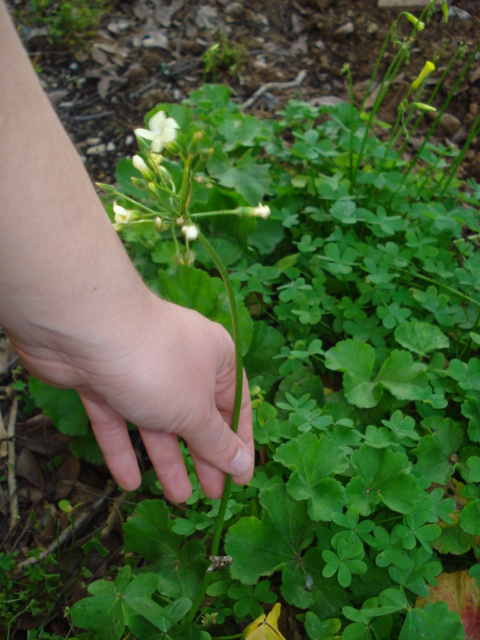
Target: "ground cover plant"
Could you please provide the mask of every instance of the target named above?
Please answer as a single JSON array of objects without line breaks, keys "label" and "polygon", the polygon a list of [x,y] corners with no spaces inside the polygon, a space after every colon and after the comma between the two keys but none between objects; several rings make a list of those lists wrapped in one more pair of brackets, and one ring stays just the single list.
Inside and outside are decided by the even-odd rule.
[{"label": "ground cover plant", "polygon": [[[435,120],[414,158],[404,156],[402,145],[428,110],[447,108],[435,104],[436,87],[427,92],[424,82],[436,65],[429,60],[400,106],[398,121],[379,138],[386,125],[376,119],[381,102],[427,21],[431,6],[418,21],[407,13],[398,19],[412,22],[411,37],[399,40],[395,24],[386,43],[395,53],[368,115],[351,102],[321,108],[293,100],[271,121],[243,114],[225,86],[205,85],[181,105],[162,104],[146,115],[146,128],[138,132],[140,155],[121,161],[116,174],[118,187],[106,186],[108,210],[146,282],[165,299],[194,308],[232,331],[251,384],[258,463],[254,479],[246,489],[228,486],[222,502],[204,498],[188,461],[194,491],[186,510],[166,504],[161,498],[140,502],[124,526],[125,557],[108,577],[88,585],[89,595],[68,611],[78,639],[239,638],[377,639],[478,638],[478,597],[480,513],[480,333],[479,329],[480,283],[478,250],[480,188],[474,181],[458,181],[455,173],[470,142],[479,131],[478,119],[462,150],[431,143]],[[74,400],[58,413],[58,395],[33,379],[29,388],[33,399],[73,436],[71,450],[94,461],[100,455]],[[144,478],[144,490],[160,492],[151,476]],[[464,76],[480,47],[467,51]],[[69,410],[77,420],[65,419]]]}]

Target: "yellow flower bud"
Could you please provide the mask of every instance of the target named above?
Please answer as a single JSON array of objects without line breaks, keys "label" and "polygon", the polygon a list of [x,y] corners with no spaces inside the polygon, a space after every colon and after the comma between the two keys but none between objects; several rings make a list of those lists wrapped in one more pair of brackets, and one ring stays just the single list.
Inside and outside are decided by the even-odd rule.
[{"label": "yellow flower bud", "polygon": [[414,90],[418,88],[422,83],[431,73],[431,72],[435,70],[435,66],[433,62],[427,61],[424,66],[422,70],[416,79],[412,82],[411,87]]},{"label": "yellow flower bud", "polygon": [[422,111],[427,112],[436,112],[437,110],[436,108],[430,105],[424,103],[418,102],[414,102],[413,101],[412,106]]},{"label": "yellow flower bud", "polygon": [[425,23],[417,18],[412,14],[408,12],[404,12],[403,14],[409,22],[415,26],[417,31],[420,32],[424,30],[425,28]]},{"label": "yellow flower bud", "polygon": [[446,23],[448,23],[448,5],[446,1],[447,0],[443,0],[442,3],[441,8],[445,22]]}]

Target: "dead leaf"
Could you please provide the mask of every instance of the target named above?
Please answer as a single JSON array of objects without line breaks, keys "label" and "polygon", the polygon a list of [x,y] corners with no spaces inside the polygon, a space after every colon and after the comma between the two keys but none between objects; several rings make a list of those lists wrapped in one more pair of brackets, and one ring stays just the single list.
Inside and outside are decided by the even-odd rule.
[{"label": "dead leaf", "polygon": [[418,597],[415,604],[415,608],[423,608],[426,604],[430,604],[436,602],[446,602],[449,610],[458,613],[465,630],[465,640],[478,640],[480,637],[480,589],[475,579],[470,577],[466,570],[449,573],[443,573],[437,576],[438,586],[436,587],[430,586],[430,595],[426,598]]},{"label": "dead leaf", "polygon": [[21,451],[17,459],[16,470],[17,475],[29,481],[33,485],[39,488],[45,489],[45,482],[44,477],[36,458],[30,450],[24,447]]},{"label": "dead leaf", "polygon": [[79,459],[72,456],[70,456],[61,464],[56,473],[56,483],[54,499],[58,501],[67,497],[78,480],[81,466]]},{"label": "dead leaf", "polygon": [[168,49],[168,38],[166,34],[161,30],[157,30],[157,31],[146,34],[142,40],[141,43],[143,47],[151,48],[156,47],[164,49]]},{"label": "dead leaf", "polygon": [[200,28],[205,28],[209,30],[215,29],[216,25],[216,21],[218,17],[218,13],[217,9],[208,5],[204,5],[199,8],[195,17],[195,21],[196,25]]},{"label": "dead leaf", "polygon": [[155,19],[163,26],[167,28],[171,26],[172,19],[175,13],[184,6],[185,2],[184,0],[173,0],[169,7],[162,6],[158,6],[158,2],[155,2],[156,6],[155,13]]}]

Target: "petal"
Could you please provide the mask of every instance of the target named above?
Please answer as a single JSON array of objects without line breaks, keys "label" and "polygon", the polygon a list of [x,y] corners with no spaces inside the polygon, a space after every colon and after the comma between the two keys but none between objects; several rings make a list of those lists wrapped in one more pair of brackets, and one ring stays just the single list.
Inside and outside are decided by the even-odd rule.
[{"label": "petal", "polygon": [[155,139],[157,135],[156,133],[146,129],[140,128],[134,130],[135,135],[142,138],[149,140],[153,140]]},{"label": "petal", "polygon": [[170,117],[166,119],[164,125],[165,127],[169,127],[175,129],[179,129],[180,127],[176,120],[173,118]]},{"label": "petal", "polygon": [[166,119],[166,115],[164,111],[159,111],[150,118],[148,125],[151,131],[160,132],[162,131]]},{"label": "petal", "polygon": [[164,145],[160,137],[156,136],[152,141],[151,146],[151,150],[156,153],[160,153],[163,149]]}]

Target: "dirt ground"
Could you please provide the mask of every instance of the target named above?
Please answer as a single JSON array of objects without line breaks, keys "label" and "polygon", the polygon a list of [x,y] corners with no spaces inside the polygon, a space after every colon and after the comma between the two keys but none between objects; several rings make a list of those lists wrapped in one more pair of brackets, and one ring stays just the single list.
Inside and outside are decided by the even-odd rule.
[{"label": "dirt ground", "polygon": [[[180,102],[204,80],[228,84],[233,90],[234,99],[243,104],[264,84],[292,82],[303,71],[306,77],[298,87],[268,89],[249,109],[251,113],[269,116],[291,97],[314,102],[328,96],[347,98],[345,79],[340,72],[346,62],[351,66],[357,97],[360,101],[389,27],[398,12],[377,7],[377,0],[259,0],[255,2],[222,0],[137,0],[133,2],[118,2],[105,18],[89,50],[81,49],[71,53],[47,45],[45,36],[36,37],[37,31],[18,25],[46,90],[85,161],[92,178],[99,181],[111,181],[117,159],[136,151],[132,131],[141,124],[144,114],[158,102]],[[444,24],[439,10],[412,48],[410,64],[405,67],[388,99],[382,117],[393,120],[400,97],[426,60],[438,55],[437,76],[443,70],[460,43],[475,45],[480,35],[480,8],[477,0],[457,0],[450,7],[460,10]],[[468,127],[477,115],[480,92],[480,54],[449,110],[458,120],[440,132],[459,144],[466,138]],[[223,50],[232,50],[232,59],[219,64],[216,73],[205,71],[205,52],[215,43],[220,43]],[[480,159],[474,160],[475,148],[468,159],[469,174],[480,180]],[[459,61],[437,99],[441,105],[461,66]],[[385,69],[392,58],[392,49],[388,49],[380,69]],[[412,26],[404,20],[400,34],[406,36]]]},{"label": "dirt ground", "polygon": [[[319,103],[327,97],[347,98],[345,78],[340,72],[345,63],[351,64],[357,101],[361,99],[383,41],[397,11],[377,8],[377,0],[168,0],[136,0],[132,2],[118,2],[103,20],[91,45],[71,51],[48,44],[45,34],[17,20],[17,27],[47,93],[95,181],[113,182],[117,160],[136,151],[133,129],[142,125],[142,116],[158,102],[180,102],[205,80],[228,84],[237,103],[251,102],[247,112],[268,118],[290,98]],[[68,519],[52,505],[64,498],[87,505],[86,515],[76,534],[75,552],[69,557],[64,571],[74,579],[83,554],[78,549],[96,530],[110,553],[106,558],[91,556],[88,567],[97,580],[121,550],[121,524],[116,507],[126,498],[107,485],[108,474],[104,469],[69,457],[66,438],[58,433],[44,417],[26,417],[20,408],[17,417],[17,464],[20,523],[9,532],[9,497],[4,475],[0,483],[0,542],[3,551],[18,551],[20,563],[29,549],[55,544],[57,532],[68,529]],[[436,76],[441,73],[461,42],[472,48],[480,38],[480,7],[477,0],[455,0],[450,6],[456,10],[445,27],[439,11],[411,49],[411,59],[398,78],[381,116],[393,122],[400,98],[426,60],[438,56]],[[480,54],[448,109],[451,118],[440,127],[436,140],[462,144],[478,112],[480,101]],[[79,595],[76,587],[52,610],[47,629],[64,634],[63,608]],[[0,387],[7,388],[12,379],[14,356],[0,340]],[[480,181],[480,158],[477,141],[470,151],[463,171]],[[216,69],[206,69],[204,54],[217,42],[226,55]],[[12,639],[25,637],[26,629],[38,627],[40,619],[21,617]],[[440,107],[463,64],[457,62],[436,99]],[[0,396],[3,415],[8,416],[12,398]],[[8,2],[21,17],[22,0]],[[380,67],[384,70],[393,57],[389,48]],[[409,24],[402,25],[403,36],[409,34]],[[261,87],[263,93],[256,99],[250,100]]]}]

